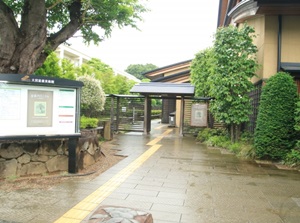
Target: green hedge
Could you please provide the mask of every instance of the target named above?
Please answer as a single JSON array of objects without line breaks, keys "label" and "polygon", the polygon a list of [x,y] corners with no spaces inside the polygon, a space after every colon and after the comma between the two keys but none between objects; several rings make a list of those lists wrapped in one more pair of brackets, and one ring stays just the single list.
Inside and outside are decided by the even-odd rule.
[{"label": "green hedge", "polygon": [[256,128],[255,132],[254,143],[257,158],[277,160],[282,160],[286,155],[295,145],[295,133],[294,126],[295,124],[294,117],[297,99],[297,88],[292,77],[288,74],[283,72],[279,72],[268,80],[262,90]]},{"label": "green hedge", "polygon": [[83,116],[81,116],[80,121],[80,127],[81,129],[90,128],[96,128],[98,125],[98,119],[96,118],[91,118]]},{"label": "green hedge", "polygon": [[162,111],[160,110],[151,110],[151,115],[155,116],[156,115],[161,115]]}]

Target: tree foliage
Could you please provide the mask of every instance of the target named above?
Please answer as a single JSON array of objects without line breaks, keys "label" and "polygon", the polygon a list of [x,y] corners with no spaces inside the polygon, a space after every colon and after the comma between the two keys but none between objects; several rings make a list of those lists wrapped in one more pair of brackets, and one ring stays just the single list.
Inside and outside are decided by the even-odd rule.
[{"label": "tree foliage", "polygon": [[129,80],[125,77],[121,75],[115,74],[112,68],[107,65],[100,60],[95,58],[92,58],[87,64],[83,64],[79,69],[78,75],[81,76],[91,76],[100,81],[104,92],[107,94],[129,94],[129,92],[132,87],[135,83],[134,81],[130,80]]},{"label": "tree foliage", "polygon": [[69,60],[68,59],[64,59],[60,62],[58,57],[55,52],[52,52],[47,58],[41,67],[35,71],[35,74],[44,76],[48,76],[62,78],[74,80],[76,79],[76,69],[73,63]]},{"label": "tree foliage", "polygon": [[82,76],[77,78],[78,81],[83,81],[84,85],[81,92],[81,114],[87,117],[95,117],[95,118],[99,117],[99,113],[104,109],[105,99],[105,94],[103,90],[102,89],[100,81],[90,76]]},{"label": "tree foliage", "polygon": [[249,120],[249,115],[251,110],[250,99],[248,93],[253,89],[253,85],[251,79],[255,74],[258,67],[255,55],[257,51],[257,47],[253,43],[253,37],[254,29],[251,27],[246,25],[241,28],[230,26],[225,28],[221,28],[217,31],[214,46],[214,55],[216,64],[214,74],[209,77],[210,87],[210,95],[215,98],[210,107],[216,119],[227,124],[240,124]]},{"label": "tree foliage", "polygon": [[197,54],[192,63],[191,71],[192,75],[192,81],[196,87],[196,94],[199,96],[209,96],[215,99],[210,102],[210,110],[216,120],[225,123],[231,127],[231,137],[232,141],[238,140],[240,133],[239,129],[240,124],[248,121],[251,108],[249,94],[253,87],[250,79],[254,76],[258,66],[255,56],[258,48],[253,44],[254,29],[247,25],[242,26],[244,27],[239,28],[232,26],[218,29],[215,38],[214,44],[212,49],[207,49]]},{"label": "tree foliage", "polygon": [[142,64],[133,64],[129,65],[125,71],[130,74],[141,80],[145,79],[144,78],[143,73],[153,70],[159,67],[155,66],[157,65],[150,64],[148,63],[144,65]]},{"label": "tree foliage", "polygon": [[70,60],[66,59],[62,59],[61,63],[62,73],[60,77],[62,78],[74,80],[76,79],[77,69],[75,66]]},{"label": "tree foliage", "polygon": [[114,77],[114,73],[113,69],[106,64],[101,61],[101,60],[94,58],[92,58],[92,59],[85,64],[84,64],[79,68],[78,75],[80,76],[84,76],[86,75],[91,76],[100,81],[103,89],[106,94],[110,94],[115,91],[115,87],[113,82]]},{"label": "tree foliage", "polygon": [[59,64],[59,59],[57,55],[53,51],[47,58],[41,67],[35,71],[35,74],[44,76],[55,77],[62,77],[62,68]]},{"label": "tree foliage", "polygon": [[256,151],[256,156],[259,158],[274,159],[276,160],[283,159],[288,152],[295,146],[295,132],[294,128],[295,124],[295,116],[297,97],[297,88],[292,78],[288,73],[280,72],[268,79],[262,90],[255,134],[254,144]]},{"label": "tree foliage", "polygon": [[115,92],[113,92],[111,93],[117,94],[121,94],[126,95],[130,93],[130,89],[135,85],[135,82],[132,80],[127,79],[126,77],[118,74],[119,75],[114,76],[113,82],[115,87]]},{"label": "tree foliage", "polygon": [[147,11],[143,5],[136,0],[112,0],[110,1],[100,0],[4,0],[0,2],[0,19],[1,23],[0,28],[0,72],[5,73],[17,73],[32,74],[37,68],[41,66],[49,54],[55,50],[60,45],[79,32],[86,43],[93,42],[97,44],[105,37],[109,37],[114,26],[122,27],[127,26],[136,27],[137,22],[141,20],[141,14]]},{"label": "tree foliage", "polygon": [[191,81],[195,86],[195,95],[201,97],[206,97],[210,95],[209,93],[210,89],[209,77],[214,74],[215,63],[214,59],[215,60],[212,48],[208,48],[204,50],[197,53],[191,64]]}]

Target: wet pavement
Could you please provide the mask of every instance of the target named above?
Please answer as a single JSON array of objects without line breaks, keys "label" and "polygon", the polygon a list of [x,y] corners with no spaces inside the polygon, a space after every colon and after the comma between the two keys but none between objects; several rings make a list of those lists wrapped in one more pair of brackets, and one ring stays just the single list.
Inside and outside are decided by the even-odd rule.
[{"label": "wet pavement", "polygon": [[27,189],[9,192],[0,191],[0,222],[38,222],[86,222],[84,219],[99,206],[117,206],[140,209],[152,214],[155,223],[180,223],[184,222],[193,223],[223,223],[247,222],[256,223],[296,223],[300,222],[300,171],[282,170],[272,165],[258,164],[254,162],[241,160],[231,154],[225,153],[217,149],[211,149],[196,143],[194,138],[188,136],[180,137],[177,129],[154,123],[151,134],[147,135],[132,133],[118,135],[116,149],[121,149],[121,153],[127,157],[104,173],[94,178],[72,178],[48,189]]}]

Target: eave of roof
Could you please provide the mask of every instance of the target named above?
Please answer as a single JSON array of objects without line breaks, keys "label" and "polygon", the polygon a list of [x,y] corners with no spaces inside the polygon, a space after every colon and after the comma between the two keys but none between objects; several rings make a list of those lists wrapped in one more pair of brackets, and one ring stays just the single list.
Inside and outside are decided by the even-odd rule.
[{"label": "eave of roof", "polygon": [[281,67],[284,71],[291,72],[299,72],[300,70],[300,63],[290,63],[283,62],[281,63]]},{"label": "eave of roof", "polygon": [[184,61],[169,65],[162,67],[146,72],[141,75],[144,75],[146,77],[151,74],[155,74],[155,73],[159,74],[164,72],[173,67],[174,67],[175,70],[178,66],[191,63],[192,59],[191,59],[189,60]]},{"label": "eave of roof", "polygon": [[148,94],[155,95],[168,94],[172,95],[189,96],[193,96],[195,87],[192,85],[188,83],[179,83],[181,84],[175,83],[167,83],[155,82],[151,82],[149,83],[140,83],[135,85],[130,91],[132,93]]},{"label": "eave of roof", "polygon": [[228,13],[228,18],[231,17],[233,21],[233,22],[237,23],[250,17],[255,16],[259,8],[254,0],[244,0],[231,9]]},{"label": "eave of roof", "polygon": [[[300,3],[293,0],[244,0],[238,3],[234,0],[230,0],[230,1],[226,10],[225,17],[223,24],[225,26],[229,25],[231,19],[235,23],[240,23],[251,17],[258,15],[300,15]],[[221,3],[220,5],[219,7],[221,7]],[[218,9],[221,10],[221,8]],[[220,16],[219,19],[220,21]]]}]

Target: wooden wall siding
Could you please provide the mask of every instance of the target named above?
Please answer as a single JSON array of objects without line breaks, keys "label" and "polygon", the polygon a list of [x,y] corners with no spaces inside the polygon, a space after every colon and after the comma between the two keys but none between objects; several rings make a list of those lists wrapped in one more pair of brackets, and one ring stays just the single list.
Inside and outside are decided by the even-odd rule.
[{"label": "wooden wall siding", "polygon": [[297,86],[297,90],[299,96],[300,94],[300,79],[295,79],[295,82]]},{"label": "wooden wall siding", "polygon": [[185,104],[184,113],[185,111],[184,118],[184,124],[190,126],[191,118],[191,109],[193,102],[192,104],[192,100],[185,100]]}]

